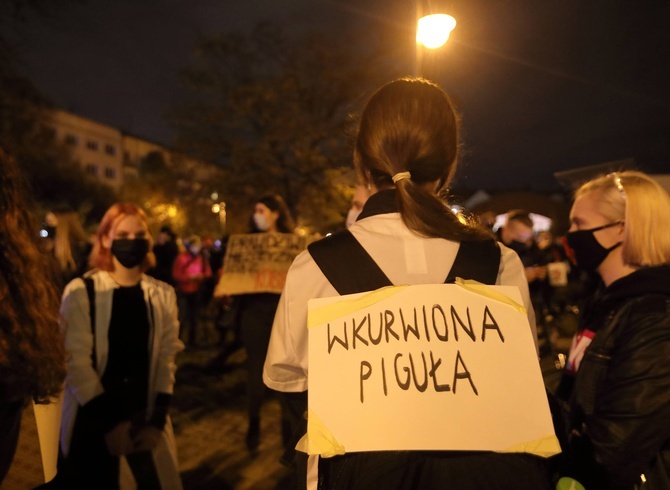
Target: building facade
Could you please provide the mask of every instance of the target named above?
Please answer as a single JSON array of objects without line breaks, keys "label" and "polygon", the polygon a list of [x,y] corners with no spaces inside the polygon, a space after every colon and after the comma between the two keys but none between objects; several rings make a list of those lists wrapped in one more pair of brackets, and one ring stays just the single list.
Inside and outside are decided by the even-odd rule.
[{"label": "building facade", "polygon": [[160,153],[167,164],[178,164],[192,170],[195,180],[188,185],[196,185],[200,182],[210,182],[217,172],[211,166],[190,157],[174,152],[162,145],[122,131],[117,128],[103,124],[63,110],[57,109],[51,111],[49,125],[53,129],[56,139],[70,147],[74,161],[78,161],[86,173],[118,191],[125,182],[137,178],[142,160],[152,153]]},{"label": "building facade", "polygon": [[128,192],[133,193],[135,188],[131,183],[141,177],[140,168],[144,162],[158,158],[172,171],[177,191],[168,201],[160,194],[133,195],[133,200],[141,200],[140,204],[146,213],[151,227],[156,229],[163,224],[170,224],[175,228],[192,232],[205,232],[218,235],[225,229],[225,204],[217,192],[217,182],[221,182],[221,170],[212,165],[179,153],[159,144],[131,134],[125,133],[117,128],[96,122],[63,110],[51,110],[48,123],[57,141],[62,142],[70,148],[72,157],[89,176],[110,187],[122,198],[128,199]]},{"label": "building facade", "polygon": [[84,171],[117,191],[123,183],[123,141],[121,131],[113,127],[102,124],[62,110],[52,110],[50,116],[49,125],[53,128],[56,139],[63,142],[70,147],[74,161],[78,161]]}]

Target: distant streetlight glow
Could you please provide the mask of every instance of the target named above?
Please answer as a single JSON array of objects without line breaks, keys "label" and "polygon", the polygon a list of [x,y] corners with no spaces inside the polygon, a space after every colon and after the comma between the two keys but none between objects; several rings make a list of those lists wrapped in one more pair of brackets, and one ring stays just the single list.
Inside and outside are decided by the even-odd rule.
[{"label": "distant streetlight glow", "polygon": [[221,230],[221,232],[225,232],[226,222],[227,218],[226,205],[226,201],[221,201],[220,203],[215,203],[211,206],[211,210],[214,214],[218,214]]},{"label": "distant streetlight glow", "polygon": [[439,48],[446,43],[449,38],[450,32],[456,27],[456,21],[452,16],[445,14],[434,14],[422,17],[418,20],[417,33],[416,38],[417,42],[428,48],[433,49]]}]

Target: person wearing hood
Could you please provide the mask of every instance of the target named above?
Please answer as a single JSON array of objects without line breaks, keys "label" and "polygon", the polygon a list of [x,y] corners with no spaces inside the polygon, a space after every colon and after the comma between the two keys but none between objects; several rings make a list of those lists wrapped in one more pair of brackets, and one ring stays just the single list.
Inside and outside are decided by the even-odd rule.
[{"label": "person wearing hood", "polygon": [[572,476],[589,489],[670,488],[670,324],[670,196],[656,181],[641,172],[625,171],[597,178],[578,188],[570,215],[571,228],[566,237],[566,249],[578,267],[597,273],[602,280],[601,287],[583,310],[578,331],[573,340],[562,380],[557,392],[558,397],[568,403],[569,407],[562,445],[567,457],[563,472]]}]

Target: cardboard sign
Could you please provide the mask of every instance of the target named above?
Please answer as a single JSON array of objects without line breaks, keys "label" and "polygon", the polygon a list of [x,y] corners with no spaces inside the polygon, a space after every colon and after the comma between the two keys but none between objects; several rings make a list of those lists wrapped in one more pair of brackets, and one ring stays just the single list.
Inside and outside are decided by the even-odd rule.
[{"label": "cardboard sign", "polygon": [[312,237],[300,236],[293,234],[265,233],[249,234],[232,235],[229,240],[226,251],[223,273],[215,289],[214,295],[219,296],[260,292],[281,293],[285,283],[287,272],[295,257],[313,241]]},{"label": "cardboard sign", "polygon": [[34,412],[38,434],[44,474],[44,481],[49,482],[56,476],[57,470],[57,463],[62,410],[62,394],[47,405],[33,403]]},{"label": "cardboard sign", "polygon": [[481,450],[527,452],[548,456],[561,451],[554,431],[534,342],[518,289],[513,287],[491,287],[468,281],[456,285],[423,285],[390,287],[369,293],[311,300],[309,304],[309,371],[307,453],[329,456],[346,452],[392,450]]}]

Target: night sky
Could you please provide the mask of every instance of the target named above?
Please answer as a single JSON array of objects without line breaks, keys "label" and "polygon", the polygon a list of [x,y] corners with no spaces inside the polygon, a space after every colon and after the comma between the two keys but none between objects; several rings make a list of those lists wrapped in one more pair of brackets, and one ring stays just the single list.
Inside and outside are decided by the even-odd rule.
[{"label": "night sky", "polygon": [[[440,83],[454,97],[463,116],[465,153],[458,185],[463,188],[542,190],[558,188],[553,172],[633,157],[641,169],[655,174],[670,171],[670,2],[663,1],[483,0],[455,0],[445,3],[458,23],[447,46],[425,58],[422,74]],[[118,0],[110,1],[88,0],[68,3],[53,17],[30,16],[27,22],[8,31],[19,45],[24,71],[47,97],[66,110],[118,127],[142,137],[169,145],[173,135],[162,117],[180,96],[178,70],[188,64],[194,40],[202,33],[248,30],[259,21],[272,19],[294,30],[318,29],[328,33],[360,28],[397,44],[397,63],[407,75],[412,74],[414,46],[408,43],[413,27],[414,5],[406,0]]]}]

